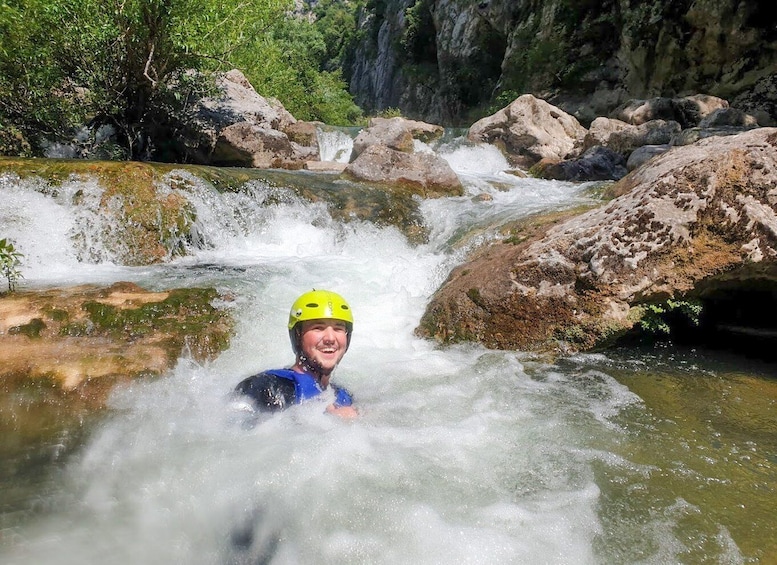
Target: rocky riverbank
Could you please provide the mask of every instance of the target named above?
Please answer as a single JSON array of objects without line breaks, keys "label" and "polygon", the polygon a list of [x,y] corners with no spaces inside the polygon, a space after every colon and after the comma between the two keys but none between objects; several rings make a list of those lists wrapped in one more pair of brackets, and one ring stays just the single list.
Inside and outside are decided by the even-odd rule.
[{"label": "rocky riverbank", "polygon": [[601,207],[555,225],[533,239],[516,244],[506,241],[487,246],[455,270],[434,296],[419,327],[419,333],[445,342],[476,341],[495,348],[548,350],[568,352],[602,347],[624,335],[654,309],[666,308],[670,301],[699,304],[701,319],[694,320],[707,332],[726,332],[734,328],[770,331],[775,321],[763,311],[774,311],[777,299],[777,128],[762,128],[732,136],[707,138],[691,145],[676,148],[648,162],[611,187],[615,198]]}]

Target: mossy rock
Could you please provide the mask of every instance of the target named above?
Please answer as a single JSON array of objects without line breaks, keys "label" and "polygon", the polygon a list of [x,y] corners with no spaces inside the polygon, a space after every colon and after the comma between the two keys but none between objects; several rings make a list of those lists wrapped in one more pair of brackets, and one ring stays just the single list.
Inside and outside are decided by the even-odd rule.
[{"label": "mossy rock", "polygon": [[62,390],[79,390],[86,387],[102,395],[109,387],[102,385],[142,377],[154,377],[167,373],[184,353],[201,362],[212,359],[228,347],[233,329],[233,322],[228,310],[216,304],[224,299],[213,288],[186,288],[152,293],[132,283],[121,282],[105,288],[88,285],[63,289],[16,292],[0,298],[0,375],[6,387],[32,380],[51,383]]}]

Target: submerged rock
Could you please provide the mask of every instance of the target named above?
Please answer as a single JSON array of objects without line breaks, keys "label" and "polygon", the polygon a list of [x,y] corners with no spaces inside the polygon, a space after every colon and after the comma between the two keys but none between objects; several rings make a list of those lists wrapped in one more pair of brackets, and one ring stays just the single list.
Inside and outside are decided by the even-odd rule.
[{"label": "submerged rock", "polygon": [[742,284],[755,280],[777,283],[777,129],[756,129],[736,136],[710,138],[658,155],[614,186],[616,197],[606,205],[549,228],[541,237],[514,245],[506,242],[489,245],[453,272],[431,300],[417,333],[446,342],[472,340],[503,349],[585,350],[601,346],[630,329],[644,315],[645,305],[676,297],[710,296],[723,285]]},{"label": "submerged rock", "polygon": [[152,292],[128,282],[118,282],[107,288],[90,285],[35,291],[22,291],[0,296],[0,376],[8,390],[8,384],[43,380],[65,391],[88,388],[104,393],[116,383],[139,377],[158,376],[170,371],[181,356],[187,354],[201,362],[212,359],[228,346],[232,330],[232,322],[227,310],[215,304],[223,298],[213,289],[191,288]]},{"label": "submerged rock", "polygon": [[[39,179],[42,193],[54,197],[69,194],[65,186],[74,178],[83,181],[93,180],[90,186],[80,189],[71,196],[69,204],[82,207],[88,220],[76,226],[72,234],[79,260],[86,262],[106,260],[126,265],[145,265],[159,262],[184,252],[183,248],[195,219],[194,208],[182,192],[175,190],[160,181],[164,174],[172,170],[171,166],[138,162],[0,158],[0,171],[18,175],[19,180],[30,177]],[[100,245],[92,245],[99,240]]]},{"label": "submerged rock", "polygon": [[[297,198],[311,202],[323,202],[333,218],[346,222],[357,220],[372,222],[381,226],[394,225],[415,243],[426,241],[427,229],[419,211],[419,200],[413,196],[428,189],[430,194],[440,189],[431,183],[427,189],[379,183],[355,183],[338,178],[345,164],[331,163],[318,170],[319,161],[307,161],[305,173],[275,169],[234,168],[148,163],[49,159],[21,159],[0,157],[0,182],[33,183],[38,191],[53,198],[66,199],[65,204],[83,207],[83,215],[92,221],[81,223],[69,234],[79,261],[90,262],[108,261],[125,265],[148,265],[188,254],[208,243],[198,234],[196,196],[201,190],[217,193],[256,190],[265,194],[261,204],[271,206],[280,199],[291,203]],[[86,182],[71,196],[67,186],[72,177]],[[454,191],[461,191],[461,186],[453,171],[447,170],[445,175],[453,175]]]}]

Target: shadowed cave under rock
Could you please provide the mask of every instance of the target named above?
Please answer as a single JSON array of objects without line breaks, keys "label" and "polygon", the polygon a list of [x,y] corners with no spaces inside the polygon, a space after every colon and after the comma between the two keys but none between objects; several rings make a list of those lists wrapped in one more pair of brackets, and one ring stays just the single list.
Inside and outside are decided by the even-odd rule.
[{"label": "shadowed cave under rock", "polygon": [[765,277],[742,280],[716,281],[694,293],[694,300],[701,304],[701,311],[696,322],[680,309],[671,310],[661,316],[669,328],[669,334],[652,334],[639,330],[621,342],[642,342],[666,339],[679,345],[704,347],[760,360],[777,361],[777,280]]}]

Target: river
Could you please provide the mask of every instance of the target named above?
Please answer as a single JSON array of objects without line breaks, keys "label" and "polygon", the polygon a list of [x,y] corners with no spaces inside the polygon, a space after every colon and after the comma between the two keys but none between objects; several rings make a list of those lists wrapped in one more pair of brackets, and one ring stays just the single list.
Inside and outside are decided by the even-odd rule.
[{"label": "river", "polygon": [[[116,265],[96,235],[100,218],[87,208],[70,206],[73,193],[100,194],[95,182],[65,182],[58,195],[42,194],[33,182],[0,176],[0,236],[13,238],[24,257],[24,287],[133,281],[151,289],[211,285],[229,293],[238,329],[229,349],[210,364],[198,364],[184,356],[169,377],[134,382],[113,392],[106,413],[78,418],[28,402],[26,416],[52,432],[30,440],[10,416],[27,397],[5,394],[0,479],[0,564],[428,564],[777,563],[777,371],[774,366],[714,351],[670,347],[628,348],[549,361],[526,352],[488,350],[475,344],[441,348],[413,333],[433,292],[471,246],[491,236],[495,224],[588,201],[586,186],[514,177],[496,151],[454,143],[439,149],[466,184],[466,196],[423,201],[420,209],[431,232],[428,243],[413,246],[397,229],[332,219],[325,206],[289,197],[266,204],[267,185],[250,182],[238,193],[221,193],[199,180],[189,196],[197,207],[197,243],[189,256],[146,268]],[[356,318],[352,344],[333,379],[353,392],[362,417],[348,423],[326,415],[315,401],[251,423],[228,400],[237,381],[264,368],[290,365],[292,359],[285,324],[293,298],[311,288],[331,288],[348,298]],[[329,177],[300,172],[298,176],[320,182]]]}]

